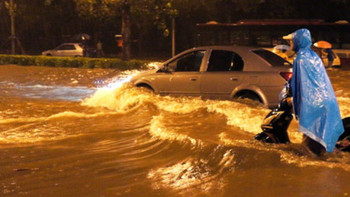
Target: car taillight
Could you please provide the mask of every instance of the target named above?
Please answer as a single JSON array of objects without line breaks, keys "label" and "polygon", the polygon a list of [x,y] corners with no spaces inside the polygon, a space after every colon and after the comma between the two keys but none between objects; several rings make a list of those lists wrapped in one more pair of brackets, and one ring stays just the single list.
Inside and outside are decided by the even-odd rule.
[{"label": "car taillight", "polygon": [[280,75],[287,81],[292,78],[292,74],[293,76],[292,72],[281,72]]}]

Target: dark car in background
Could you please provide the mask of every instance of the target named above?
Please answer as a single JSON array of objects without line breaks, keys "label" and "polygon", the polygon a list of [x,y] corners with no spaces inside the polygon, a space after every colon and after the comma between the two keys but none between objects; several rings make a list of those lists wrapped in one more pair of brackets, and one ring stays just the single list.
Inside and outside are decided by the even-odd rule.
[{"label": "dark car in background", "polygon": [[168,60],[158,69],[144,72],[132,77],[131,83],[138,87],[144,87],[162,95],[169,95],[178,96],[182,95],[191,96],[213,99],[225,99],[246,98],[260,102],[266,106],[271,108],[277,106],[279,102],[279,94],[287,80],[291,79],[292,73],[292,65],[287,61],[270,51],[260,48],[254,48],[239,46],[209,46],[207,47],[200,47],[187,50]]}]

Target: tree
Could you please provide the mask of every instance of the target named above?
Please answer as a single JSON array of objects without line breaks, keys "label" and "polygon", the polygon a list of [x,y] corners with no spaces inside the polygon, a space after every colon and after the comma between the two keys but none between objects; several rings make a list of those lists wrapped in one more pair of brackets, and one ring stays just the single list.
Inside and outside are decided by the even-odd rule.
[{"label": "tree", "polygon": [[[109,16],[115,16],[119,15],[121,19],[121,30],[123,37],[123,50],[122,54],[124,59],[130,59],[132,38],[133,33],[140,38],[154,27],[161,32],[165,36],[169,36],[169,22],[171,17],[175,17],[177,13],[177,10],[173,8],[171,2],[166,0],[75,0],[78,12],[81,17],[86,17],[92,20],[100,19],[100,20]],[[139,46],[142,46],[142,39],[137,39],[139,43]],[[133,26],[137,28],[132,29]]]},{"label": "tree", "polygon": [[[136,54],[136,49],[143,52],[164,53],[170,55],[170,40],[169,36],[171,20],[176,19],[176,30],[177,50],[182,50],[195,46],[195,28],[197,23],[205,23],[209,21],[215,21],[225,23],[233,23],[243,19],[290,19],[294,18],[321,19],[330,22],[338,20],[350,20],[350,0],[334,0],[324,1],[310,0],[306,2],[302,0],[287,1],[283,0],[165,0],[29,0],[13,0],[17,6],[16,19],[16,36],[21,40],[24,47],[31,53],[36,54],[40,51],[53,47],[63,41],[67,41],[70,36],[80,33],[89,33],[94,39],[102,39],[105,49],[111,53],[115,53],[117,49],[114,39],[114,35],[123,32],[124,36],[124,58],[128,59],[132,54]],[[10,0],[0,0],[0,28],[0,43],[0,48],[10,48],[10,46],[4,46],[10,34],[10,17],[4,3]],[[124,6],[127,1],[128,6]],[[122,26],[122,21],[126,22]]]},{"label": "tree", "polygon": [[131,32],[130,15],[130,5],[128,1],[129,0],[124,0],[123,4],[122,13],[122,27],[123,45],[122,50],[123,58],[124,60],[128,60],[130,59],[131,51],[130,44],[131,46],[131,41],[130,36]]},{"label": "tree", "polygon": [[16,4],[14,4],[13,0],[8,1],[10,2],[5,2],[5,5],[8,10],[10,18],[11,24],[11,34],[10,38],[11,42],[11,54],[15,54],[16,53],[16,49],[15,49],[16,44],[15,27],[14,21],[16,9]]}]

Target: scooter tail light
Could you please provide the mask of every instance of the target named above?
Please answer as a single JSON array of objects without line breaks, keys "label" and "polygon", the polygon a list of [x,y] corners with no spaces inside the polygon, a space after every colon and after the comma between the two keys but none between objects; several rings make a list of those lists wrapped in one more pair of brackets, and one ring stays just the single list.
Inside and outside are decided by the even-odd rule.
[{"label": "scooter tail light", "polygon": [[291,79],[293,74],[292,72],[281,72],[280,75],[287,81]]}]

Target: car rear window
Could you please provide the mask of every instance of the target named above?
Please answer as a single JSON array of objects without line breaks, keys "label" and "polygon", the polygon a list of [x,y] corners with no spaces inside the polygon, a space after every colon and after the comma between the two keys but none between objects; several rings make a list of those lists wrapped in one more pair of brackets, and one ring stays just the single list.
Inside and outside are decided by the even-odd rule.
[{"label": "car rear window", "polygon": [[237,54],[232,51],[218,50],[213,50],[210,55],[207,71],[209,72],[222,71],[239,71],[243,70],[243,63],[244,65],[242,58]]},{"label": "car rear window", "polygon": [[274,67],[288,66],[292,66],[292,64],[278,55],[270,51],[262,49],[257,49],[259,50],[253,50],[253,52],[268,62]]}]

